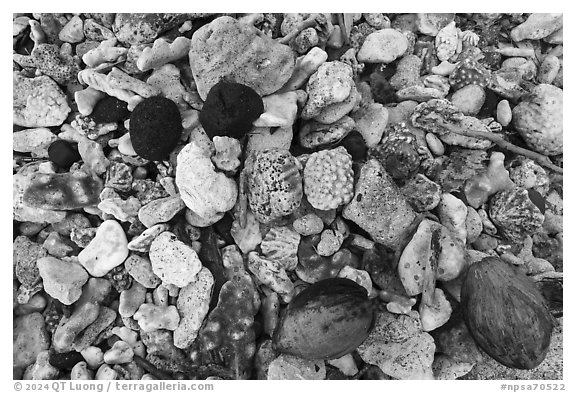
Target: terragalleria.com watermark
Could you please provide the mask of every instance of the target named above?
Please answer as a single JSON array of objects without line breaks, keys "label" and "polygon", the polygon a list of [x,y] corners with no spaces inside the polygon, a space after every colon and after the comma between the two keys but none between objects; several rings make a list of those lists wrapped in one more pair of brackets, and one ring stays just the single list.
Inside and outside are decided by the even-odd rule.
[{"label": "terragalleria.com watermark", "polygon": [[80,391],[103,392],[109,392],[111,388],[117,391],[138,391],[142,392],[165,391],[214,391],[214,385],[210,383],[186,383],[178,381],[164,381],[140,383],[121,381],[93,382],[67,381],[55,381],[43,383],[39,382],[34,383],[26,382],[23,383],[17,382],[14,387],[16,391],[52,391],[57,392]]}]

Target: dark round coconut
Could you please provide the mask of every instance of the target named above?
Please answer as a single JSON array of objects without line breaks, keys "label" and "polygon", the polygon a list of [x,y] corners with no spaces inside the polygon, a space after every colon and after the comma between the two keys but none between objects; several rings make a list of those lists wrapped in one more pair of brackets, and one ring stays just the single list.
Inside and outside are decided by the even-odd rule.
[{"label": "dark round coconut", "polygon": [[200,122],[207,134],[211,139],[215,136],[226,136],[240,139],[253,128],[252,124],[264,111],[264,107],[262,99],[253,89],[242,84],[230,82],[219,82],[210,89],[207,96],[199,116]]},{"label": "dark round coconut", "polygon": [[156,161],[166,158],[176,146],[181,136],[183,127],[180,113],[177,106],[172,100],[159,96],[154,96],[146,99],[139,103],[134,109],[130,117],[130,136],[133,147],[136,153],[143,158]]},{"label": "dark round coconut", "polygon": [[70,142],[64,140],[58,139],[51,144],[48,148],[48,156],[50,161],[59,167],[64,169],[68,169],[76,162],[82,160],[77,150],[73,146]]},{"label": "dark round coconut", "polygon": [[127,103],[116,98],[111,96],[106,96],[97,102],[90,116],[96,123],[107,123],[118,122],[124,120],[130,113],[127,107]]}]

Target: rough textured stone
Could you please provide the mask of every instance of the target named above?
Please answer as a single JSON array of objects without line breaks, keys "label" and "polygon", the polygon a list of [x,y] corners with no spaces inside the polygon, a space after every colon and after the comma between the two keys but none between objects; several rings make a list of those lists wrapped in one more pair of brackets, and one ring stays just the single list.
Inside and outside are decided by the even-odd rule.
[{"label": "rough textured stone", "polygon": [[177,158],[176,181],[182,199],[189,209],[202,218],[213,217],[218,214],[223,213],[233,208],[237,198],[238,190],[236,182],[221,172],[216,172],[214,165],[211,160],[209,155],[199,146],[193,142],[185,146],[179,153]]},{"label": "rough textured stone", "polygon": [[322,380],[326,378],[326,369],[323,361],[319,360],[311,360],[303,359],[290,355],[282,354],[271,362],[268,368],[267,380]]},{"label": "rough textured stone", "polygon": [[352,200],[343,210],[343,217],[353,221],[369,233],[375,241],[395,249],[399,246],[409,226],[415,218],[415,214],[391,178],[384,170],[377,160],[371,159],[365,163],[360,172],[360,177],[356,186],[355,195]]},{"label": "rough textured stone", "polygon": [[357,349],[362,359],[368,363],[377,365],[385,374],[398,379],[433,379],[432,366],[435,348],[434,339],[427,333],[423,333],[419,320],[418,312],[411,311],[409,315],[396,316],[387,312],[379,314],[374,328],[366,340]]},{"label": "rough textured stone", "polygon": [[163,32],[172,28],[185,21],[190,16],[187,14],[153,13],[117,13],[112,28],[119,41],[128,44],[133,45],[153,42],[156,37]]},{"label": "rough textured stone", "polygon": [[214,285],[214,278],[208,269],[203,267],[192,282],[180,290],[177,302],[177,306],[180,317],[180,322],[174,333],[174,345],[179,348],[185,349],[192,344],[196,338],[208,311],[209,306]]},{"label": "rough textured stone", "polygon": [[28,152],[32,153],[32,156],[43,157],[48,157],[48,147],[57,139],[56,135],[46,128],[35,128],[19,131],[13,133],[13,150],[20,152]]},{"label": "rough textured stone", "polygon": [[57,299],[64,304],[69,305],[78,300],[82,293],[82,287],[87,281],[89,277],[85,270],[78,264],[64,261],[51,257],[44,257],[38,259],[37,263],[40,275],[43,280],[44,290],[51,296]]},{"label": "rough textured stone", "polygon": [[26,78],[17,72],[13,72],[13,123],[25,127],[43,127],[58,126],[63,123],[71,110],[69,106],[65,95],[55,82],[47,76],[41,76],[34,78]]},{"label": "rough textured stone", "polygon": [[240,139],[252,129],[252,123],[259,118],[264,111],[264,105],[261,97],[250,87],[240,83],[220,81],[210,88],[199,116],[199,120],[207,134],[211,139],[217,136],[227,136]]},{"label": "rough textured stone", "polygon": [[192,282],[202,267],[200,260],[193,249],[177,239],[176,235],[170,232],[164,232],[152,241],[149,255],[154,273],[166,284],[173,284],[180,288],[184,287]]},{"label": "rough textured stone", "polygon": [[155,96],[144,100],[135,107],[130,117],[130,138],[133,147],[137,154],[142,157],[151,160],[161,160],[167,157],[177,145],[182,133],[182,122],[179,110],[174,102],[166,98],[159,96]]},{"label": "rough textured stone", "polygon": [[262,36],[260,32],[251,26],[239,22],[233,18],[223,15],[196,31],[192,38],[190,54],[190,64],[200,97],[205,100],[211,87],[224,78],[229,81],[245,84],[253,89],[262,96],[272,94],[283,86],[291,76],[295,63],[295,57],[291,49],[287,46],[279,44],[266,37]]}]

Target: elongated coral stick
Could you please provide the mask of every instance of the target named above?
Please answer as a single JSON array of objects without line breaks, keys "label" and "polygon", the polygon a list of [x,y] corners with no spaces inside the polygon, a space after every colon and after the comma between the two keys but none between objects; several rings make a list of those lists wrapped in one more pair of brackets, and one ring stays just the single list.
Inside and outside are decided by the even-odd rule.
[{"label": "elongated coral stick", "polygon": [[512,152],[523,155],[534,160],[543,166],[558,173],[563,174],[563,168],[560,167],[553,164],[547,156],[535,152],[515,145],[505,140],[500,136],[492,133],[475,131],[470,130],[462,131],[456,127],[449,126],[448,124],[442,125],[450,130],[448,131],[461,135],[489,140],[500,147]]}]

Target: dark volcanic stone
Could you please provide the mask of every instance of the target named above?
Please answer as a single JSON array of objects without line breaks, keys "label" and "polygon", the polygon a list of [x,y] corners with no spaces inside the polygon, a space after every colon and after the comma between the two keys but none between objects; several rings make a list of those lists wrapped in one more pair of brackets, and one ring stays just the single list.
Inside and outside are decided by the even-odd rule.
[{"label": "dark volcanic stone", "polygon": [[370,76],[370,85],[373,97],[375,101],[384,105],[390,103],[397,102],[396,94],[394,89],[386,78],[382,73],[378,72],[373,72]]},{"label": "dark volcanic stone", "polygon": [[155,96],[144,100],[135,107],[130,117],[130,135],[133,147],[137,154],[143,158],[157,161],[166,158],[176,146],[182,134],[182,122],[179,110],[175,103],[171,100],[160,96]]},{"label": "dark volcanic stone", "polygon": [[344,147],[351,156],[354,161],[358,161],[366,159],[367,155],[367,148],[365,144],[364,140],[361,134],[357,131],[352,131],[344,138],[343,138],[339,145]]},{"label": "dark volcanic stone", "polygon": [[81,159],[80,155],[70,142],[60,139],[53,142],[48,148],[48,152],[49,160],[61,168],[66,169],[70,168],[70,166]]},{"label": "dark volcanic stone", "polygon": [[106,96],[96,104],[92,113],[90,116],[96,123],[107,123],[118,122],[123,120],[128,117],[129,113],[130,113],[127,108],[127,103],[116,98],[111,96]]},{"label": "dark volcanic stone", "polygon": [[49,364],[61,370],[70,370],[78,363],[84,360],[83,356],[78,352],[72,350],[71,352],[61,353],[50,353],[48,360]]},{"label": "dark volcanic stone", "polygon": [[207,96],[199,116],[199,120],[207,134],[211,139],[215,136],[227,136],[239,139],[252,129],[252,124],[264,111],[264,106],[261,97],[251,88],[242,84],[229,82],[219,82],[210,89]]}]

